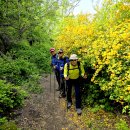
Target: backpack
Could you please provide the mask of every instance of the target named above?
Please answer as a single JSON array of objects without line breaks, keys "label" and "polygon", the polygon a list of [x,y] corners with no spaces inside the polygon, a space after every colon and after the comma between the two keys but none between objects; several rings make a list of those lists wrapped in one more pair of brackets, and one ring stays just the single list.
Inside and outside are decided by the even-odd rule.
[{"label": "backpack", "polygon": [[66,60],[69,58],[66,56],[62,59],[64,59],[64,66],[66,64]]},{"label": "backpack", "polygon": [[[67,75],[69,75],[69,70],[74,70],[74,69],[70,69],[70,63],[67,63]],[[78,60],[77,63],[79,71],[79,75],[81,75],[81,73],[80,62]],[[78,68],[74,68],[76,69]]]}]

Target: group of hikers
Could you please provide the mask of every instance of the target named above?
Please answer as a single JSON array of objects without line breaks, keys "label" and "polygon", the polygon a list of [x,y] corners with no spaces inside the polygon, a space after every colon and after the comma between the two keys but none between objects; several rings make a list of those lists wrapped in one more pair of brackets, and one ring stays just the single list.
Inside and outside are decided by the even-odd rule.
[{"label": "group of hikers", "polygon": [[55,73],[56,79],[58,83],[58,88],[56,90],[60,92],[59,98],[63,98],[67,97],[67,109],[70,109],[72,105],[72,87],[73,85],[75,90],[76,108],[77,114],[80,115],[82,114],[81,105],[81,100],[80,81],[80,77],[84,78],[85,79],[87,78],[87,74],[86,76],[83,65],[78,60],[78,56],[75,54],[71,54],[70,57],[64,56],[64,52],[63,49],[59,49],[57,53],[56,52],[55,48],[51,48],[50,51],[51,55],[51,65]]}]

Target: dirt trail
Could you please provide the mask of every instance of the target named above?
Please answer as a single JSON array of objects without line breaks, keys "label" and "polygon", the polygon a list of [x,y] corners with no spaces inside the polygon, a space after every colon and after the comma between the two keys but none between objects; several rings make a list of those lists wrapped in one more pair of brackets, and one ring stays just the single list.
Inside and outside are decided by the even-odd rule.
[{"label": "dirt trail", "polygon": [[55,79],[54,81],[54,75],[51,75],[51,88],[50,85],[50,75],[44,75],[42,79],[41,78],[41,83],[44,88],[44,92],[40,94],[32,94],[28,100],[27,98],[25,105],[21,111],[20,109],[21,115],[19,116],[15,119],[19,127],[23,130],[81,130],[80,128],[71,122],[66,119],[66,109],[62,107],[61,106],[61,100],[66,100],[64,99],[58,100],[60,99],[58,97],[59,94],[60,93],[55,90],[57,87],[57,83]]}]

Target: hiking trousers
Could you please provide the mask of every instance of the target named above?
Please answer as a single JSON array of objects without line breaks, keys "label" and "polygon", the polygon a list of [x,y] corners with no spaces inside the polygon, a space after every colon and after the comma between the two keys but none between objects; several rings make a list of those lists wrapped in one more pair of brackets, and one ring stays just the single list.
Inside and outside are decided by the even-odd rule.
[{"label": "hiking trousers", "polygon": [[64,77],[61,77],[60,80],[60,92],[62,95],[66,95],[66,93],[65,82]]},{"label": "hiking trousers", "polygon": [[57,70],[55,70],[55,73],[56,79],[58,83],[59,89],[60,87],[60,72]]},{"label": "hiking trousers", "polygon": [[80,87],[79,78],[77,79],[72,79],[66,80],[67,86],[67,102],[71,102],[72,104],[72,96],[71,98],[72,92],[72,87],[73,85],[75,89],[75,93],[76,105],[76,109],[79,108],[81,108],[81,96]]}]

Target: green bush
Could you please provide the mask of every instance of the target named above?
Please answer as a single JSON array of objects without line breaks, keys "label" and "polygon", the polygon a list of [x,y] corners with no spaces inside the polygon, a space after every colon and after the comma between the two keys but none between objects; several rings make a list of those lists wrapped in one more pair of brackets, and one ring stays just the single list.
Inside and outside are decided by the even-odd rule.
[{"label": "green bush", "polygon": [[4,124],[0,126],[0,130],[18,130],[17,125],[13,122],[8,122],[4,123]]},{"label": "green bush", "polygon": [[38,74],[38,71],[36,67],[33,63],[31,63],[26,60],[19,58],[15,60],[11,59],[11,57],[9,57],[5,56],[4,58],[0,58],[0,79],[3,79],[7,81],[17,85],[21,85],[22,82],[28,80],[32,74],[33,75]]},{"label": "green bush", "polygon": [[42,87],[39,86],[40,75],[43,73],[51,72],[50,71],[50,55],[48,50],[50,49],[49,45],[41,43],[36,43],[30,46],[28,42],[25,40],[19,42],[18,43],[13,45],[11,50],[9,50],[11,51],[5,54],[7,55],[2,55],[0,58],[0,79],[5,80],[13,84],[21,86],[25,86],[27,90],[35,92],[40,92],[42,88]]},{"label": "green bush", "polygon": [[[7,117],[1,117],[0,120],[0,125],[1,125],[8,122],[6,118]],[[1,130],[1,126],[0,129]]]},{"label": "green bush", "polygon": [[36,43],[33,45],[31,47],[27,41],[22,41],[18,44],[14,45],[13,49],[9,52],[11,53],[11,57],[14,57],[14,59],[21,58],[28,61],[29,62],[34,64],[38,69],[40,73],[47,72],[51,71],[50,70],[50,63],[49,65],[50,60],[49,47],[50,49],[49,45],[41,43]]},{"label": "green bush", "polygon": [[130,128],[129,128],[127,123],[125,123],[127,122],[122,119],[121,118],[119,122],[115,124],[117,130],[129,130]]},{"label": "green bush", "polygon": [[7,81],[0,80],[0,89],[1,87],[0,92],[0,109],[1,113],[5,114],[4,113],[8,110],[9,112],[11,109],[19,107],[23,105],[24,98],[27,96],[27,93],[18,86],[8,83],[5,82]]}]

